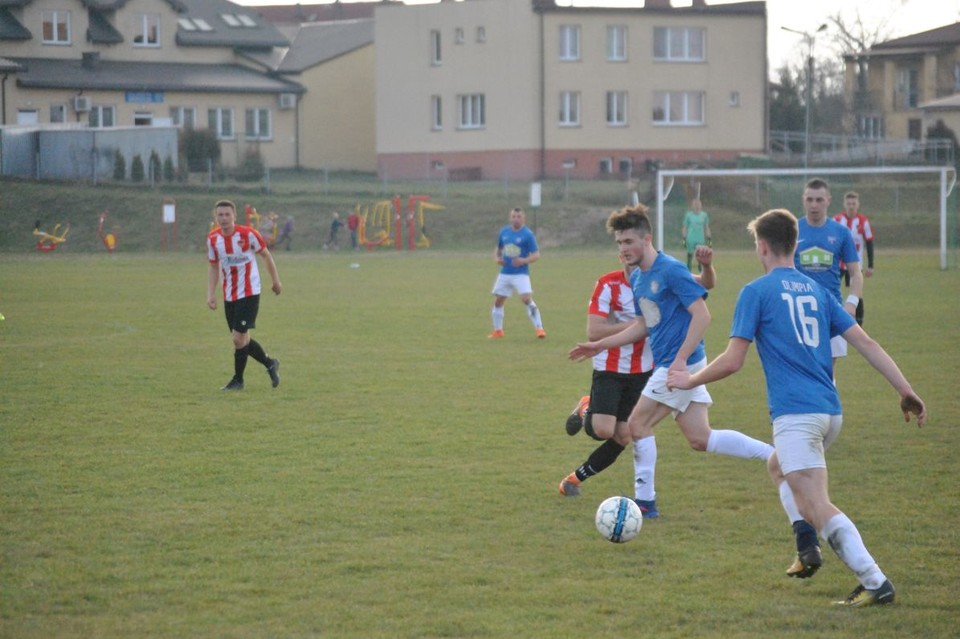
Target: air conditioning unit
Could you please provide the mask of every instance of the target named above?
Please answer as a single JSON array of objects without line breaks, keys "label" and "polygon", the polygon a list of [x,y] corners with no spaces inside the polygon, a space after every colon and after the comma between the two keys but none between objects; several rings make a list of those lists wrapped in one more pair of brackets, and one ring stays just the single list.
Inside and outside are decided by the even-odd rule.
[{"label": "air conditioning unit", "polygon": [[92,106],[92,99],[88,96],[78,96],[73,96],[73,110],[77,112],[86,112],[91,110]]},{"label": "air conditioning unit", "polygon": [[279,105],[280,109],[293,109],[296,105],[296,94],[290,93],[283,93],[279,95]]}]

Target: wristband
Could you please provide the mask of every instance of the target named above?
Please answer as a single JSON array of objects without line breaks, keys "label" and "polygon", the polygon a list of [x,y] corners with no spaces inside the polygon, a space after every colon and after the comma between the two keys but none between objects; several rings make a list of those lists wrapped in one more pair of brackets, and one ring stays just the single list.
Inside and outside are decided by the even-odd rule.
[{"label": "wristband", "polygon": [[849,303],[855,307],[857,307],[860,301],[860,298],[856,296],[851,294],[846,298],[845,303]]}]

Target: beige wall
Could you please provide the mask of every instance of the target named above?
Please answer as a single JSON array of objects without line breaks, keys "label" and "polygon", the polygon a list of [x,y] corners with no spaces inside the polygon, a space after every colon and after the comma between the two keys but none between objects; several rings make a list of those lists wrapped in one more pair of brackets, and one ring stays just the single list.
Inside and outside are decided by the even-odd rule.
[{"label": "beige wall", "polygon": [[[394,177],[436,177],[437,170],[457,170],[475,162],[486,178],[499,178],[516,166],[527,172],[533,156],[536,176],[542,151],[547,175],[562,175],[564,160],[577,160],[572,175],[593,176],[599,171],[599,158],[642,160],[732,159],[742,152],[763,153],[766,140],[766,25],[764,16],[665,15],[659,12],[609,11],[546,12],[543,21],[544,86],[541,106],[540,69],[540,18],[526,1],[488,0],[477,2],[378,7],[376,17],[377,69],[377,150],[381,170]],[[653,60],[653,30],[661,26],[703,27],[706,31],[706,61],[701,63],[666,63]],[[665,125],[652,123],[655,91],[703,91],[705,96],[703,125]],[[483,93],[486,101],[486,124],[482,129],[458,130],[457,95]],[[573,62],[559,61],[559,26],[569,24],[580,25],[581,59]],[[610,127],[606,122],[606,91],[622,90],[628,93],[628,125]],[[607,25],[626,25],[628,49],[627,62],[607,62]],[[578,91],[581,97],[579,126],[559,126],[560,91]],[[431,98],[439,94],[443,105],[443,130],[431,130]],[[430,31],[441,33],[442,64],[430,63]],[[476,43],[476,27],[485,28],[486,43]],[[730,107],[731,92],[739,92],[740,107]],[[455,43],[456,29],[463,29],[464,43]]]},{"label": "beige wall", "polygon": [[373,81],[375,58],[374,46],[372,44],[311,68],[296,80],[308,88],[308,93],[301,99],[300,108],[301,166],[305,168],[375,172],[377,168],[375,146],[376,138],[374,126],[376,96]]}]

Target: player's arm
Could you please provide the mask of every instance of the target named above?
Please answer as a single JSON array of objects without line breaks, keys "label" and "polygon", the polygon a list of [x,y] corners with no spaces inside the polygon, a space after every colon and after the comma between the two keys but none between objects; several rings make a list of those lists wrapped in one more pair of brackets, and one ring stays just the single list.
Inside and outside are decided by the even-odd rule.
[{"label": "player's arm", "polygon": [[526,264],[530,264],[536,261],[540,258],[540,251],[535,251],[530,253],[525,257],[513,258],[512,263],[516,266],[521,266]]},{"label": "player's arm", "polygon": [[863,272],[864,278],[872,276],[874,265],[874,244],[873,239],[865,239],[865,245],[867,257],[867,265]]},{"label": "player's arm", "polygon": [[691,320],[684,340],[677,352],[675,359],[670,365],[670,369],[684,370],[686,366],[686,361],[696,348],[702,339],[711,321],[709,311],[703,298],[700,297],[686,308],[691,315]]},{"label": "player's arm", "polygon": [[587,317],[587,326],[586,331],[587,339],[591,341],[597,341],[620,332],[625,328],[626,323],[616,321],[614,315],[607,315],[607,316],[589,313]]},{"label": "player's arm", "polygon": [[695,253],[695,258],[702,268],[701,273],[693,275],[694,279],[698,281],[704,288],[709,290],[715,287],[716,281],[716,273],[713,264],[713,249],[707,246],[697,246]]},{"label": "player's arm", "polygon": [[615,348],[639,341],[647,336],[648,332],[646,325],[641,316],[631,322],[623,324],[623,328],[614,334],[601,339],[577,344],[568,354],[569,359],[576,361],[581,361],[592,357],[604,350]]},{"label": "player's arm", "polygon": [[[844,309],[848,311],[851,315],[854,315],[860,298],[862,297],[864,277],[859,261],[845,264],[850,277],[850,293],[844,304]],[[855,297],[856,301],[850,299]]]},{"label": "player's arm", "polygon": [[858,325],[854,323],[843,335],[844,339],[860,353],[888,382],[897,391],[901,398],[901,409],[904,415],[905,421],[909,421],[910,412],[916,415],[918,427],[922,427],[927,419],[927,414],[925,405],[921,398],[914,392],[910,384],[889,354]]},{"label": "player's arm", "polygon": [[282,288],[275,262],[269,249],[264,246],[258,254],[262,257],[272,280],[272,285],[271,290],[278,296],[281,292]]},{"label": "player's arm", "polygon": [[712,232],[708,221],[704,226],[705,234],[705,238],[708,246],[712,246]]},{"label": "player's arm", "polygon": [[502,251],[502,246],[498,245],[495,250],[494,254],[494,258],[498,265],[503,265],[504,263]]},{"label": "player's arm", "polygon": [[219,264],[216,262],[210,262],[208,270],[207,305],[211,310],[215,310],[217,308],[216,289],[219,279]]},{"label": "player's arm", "polygon": [[701,370],[692,375],[685,369],[669,369],[667,384],[669,388],[688,389],[704,384],[723,379],[738,372],[743,366],[750,344],[748,340],[733,336],[729,341],[726,350]]}]

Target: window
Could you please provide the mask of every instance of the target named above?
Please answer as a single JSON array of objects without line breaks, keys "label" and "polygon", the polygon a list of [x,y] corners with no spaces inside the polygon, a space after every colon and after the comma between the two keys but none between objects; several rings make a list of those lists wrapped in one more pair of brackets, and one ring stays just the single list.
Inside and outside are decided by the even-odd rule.
[{"label": "window", "polygon": [[152,112],[146,111],[134,111],[134,117],[133,122],[134,126],[151,126],[153,123],[153,116]]},{"label": "window", "polygon": [[433,95],[431,98],[431,130],[438,131],[442,130],[442,98],[438,95]]},{"label": "window", "polygon": [[438,30],[431,30],[430,35],[431,57],[431,65],[438,65],[442,64],[441,35]]},{"label": "window", "polygon": [[626,157],[628,158],[620,158],[618,161],[618,165],[619,173],[625,176],[630,176],[632,172],[633,164],[632,158]]},{"label": "window", "polygon": [[231,28],[251,28],[256,27],[256,22],[249,16],[245,14],[241,14],[221,13],[220,16],[223,21]]},{"label": "window", "polygon": [[564,91],[560,93],[560,99],[559,122],[560,126],[580,126],[580,92]]},{"label": "window", "polygon": [[858,130],[860,136],[869,139],[884,139],[883,120],[882,116],[871,116],[865,115],[859,117]]},{"label": "window", "polygon": [[580,59],[580,26],[562,25],[559,28],[559,56],[560,60],[569,61],[576,61]]},{"label": "window", "polygon": [[246,139],[267,140],[272,139],[271,128],[271,113],[269,109],[263,108],[258,108],[254,109],[245,109],[245,135]]},{"label": "window", "polygon": [[607,57],[608,61],[627,61],[626,47],[627,27],[622,25],[607,26]]},{"label": "window", "polygon": [[170,116],[172,124],[180,128],[192,129],[196,128],[196,109],[192,107],[170,107]]},{"label": "window", "polygon": [[485,127],[485,98],[484,94],[458,95],[459,111],[459,128],[464,129],[476,129]]},{"label": "window", "polygon": [[606,94],[606,121],[609,126],[625,126],[627,123],[627,92],[623,91],[608,91]]},{"label": "window", "polygon": [[953,90],[955,93],[960,91],[960,62],[955,62],[953,69],[953,79],[954,83]]},{"label": "window", "polygon": [[42,40],[44,44],[71,44],[71,24],[69,11],[42,11]]},{"label": "window", "polygon": [[741,107],[741,97],[739,91],[732,91],[729,96],[729,106],[734,107]]},{"label": "window", "polygon": [[663,27],[656,27],[654,31],[654,59],[664,61],[687,61],[696,62],[705,60],[705,49],[704,45],[705,33],[703,28]]},{"label": "window", "polygon": [[919,72],[917,68],[899,69],[897,90],[898,96],[898,105],[902,108],[916,108],[919,98]]},{"label": "window", "polygon": [[599,174],[611,174],[613,171],[613,162],[612,158],[601,158],[599,161]]},{"label": "window", "polygon": [[208,110],[208,128],[216,133],[218,139],[234,139],[233,113],[232,110],[227,108],[212,108]]},{"label": "window", "polygon": [[479,25],[476,30],[476,40],[478,43],[482,43],[486,42],[486,34],[485,27]]},{"label": "window", "polygon": [[457,27],[455,30],[455,44],[464,44],[464,32],[463,28]]},{"label": "window", "polygon": [[159,39],[160,16],[156,14],[140,14],[137,19],[137,31],[133,41],[135,47],[159,47],[160,44]]},{"label": "window", "polygon": [[704,123],[703,104],[704,96],[703,92],[655,92],[654,99],[653,122],[659,124],[686,125],[700,125]]},{"label": "window", "polygon": [[88,115],[88,123],[91,128],[98,128],[111,127],[115,126],[115,107],[111,106],[94,105]]},{"label": "window", "polygon": [[197,30],[205,32],[212,31],[212,27],[202,18],[178,18],[178,23],[180,27],[187,31],[195,31]]},{"label": "window", "polygon": [[64,123],[67,121],[66,116],[66,106],[62,104],[55,104],[50,106],[50,123]]}]

